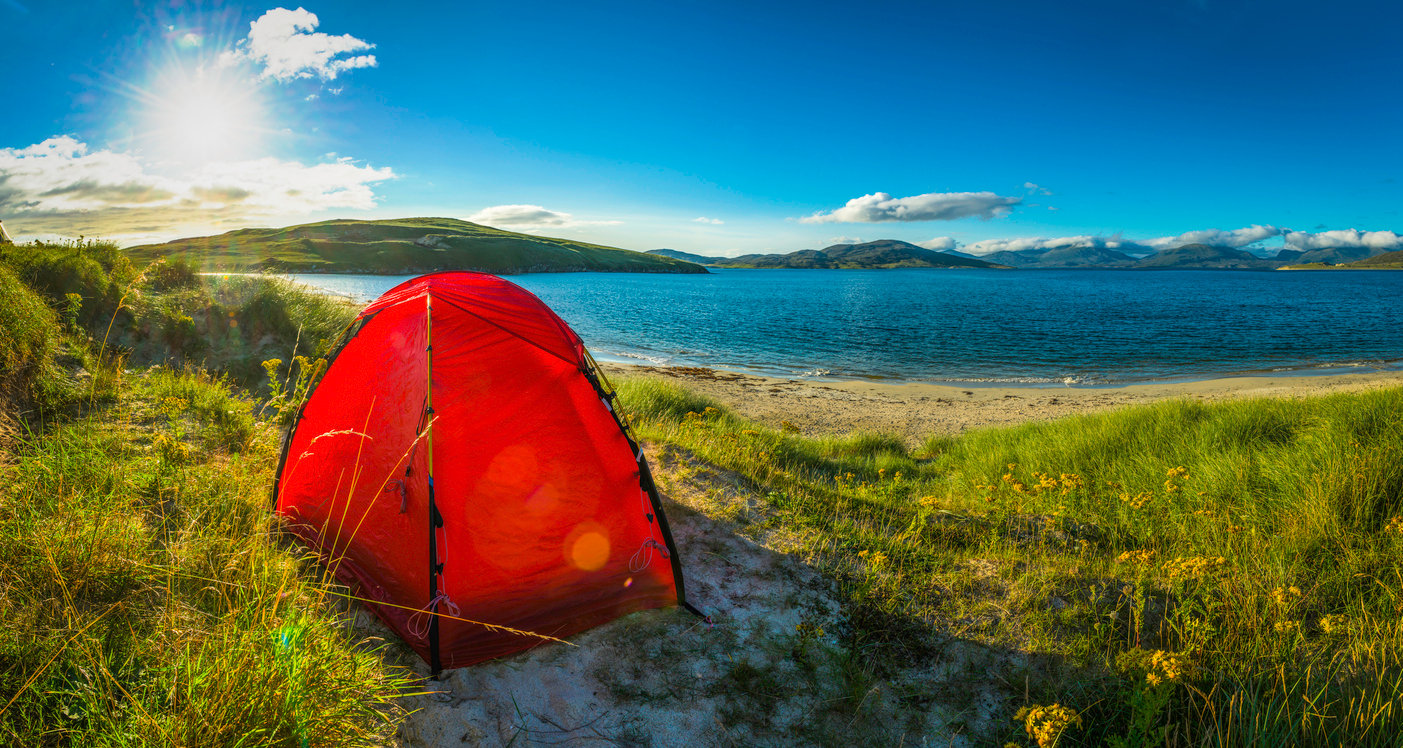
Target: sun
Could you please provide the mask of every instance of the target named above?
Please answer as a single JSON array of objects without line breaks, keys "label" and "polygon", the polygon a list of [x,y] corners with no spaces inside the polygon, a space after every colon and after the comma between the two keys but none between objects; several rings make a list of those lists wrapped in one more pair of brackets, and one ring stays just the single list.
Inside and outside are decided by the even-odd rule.
[{"label": "sun", "polygon": [[140,98],[142,110],[142,138],[154,154],[166,159],[192,163],[226,161],[256,156],[263,135],[266,131],[265,109],[256,84],[217,66],[211,65],[189,68],[176,64],[158,73]]}]

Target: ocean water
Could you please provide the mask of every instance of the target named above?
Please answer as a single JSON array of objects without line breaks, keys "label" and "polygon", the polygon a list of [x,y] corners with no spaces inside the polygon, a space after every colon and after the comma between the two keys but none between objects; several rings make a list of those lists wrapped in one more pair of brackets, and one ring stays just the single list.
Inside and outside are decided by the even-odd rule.
[{"label": "ocean water", "polygon": [[[599,359],[645,364],[700,366],[779,376],[995,384],[1095,386],[1264,373],[1325,373],[1403,368],[1403,271],[1119,271],[1109,270],[1021,271],[907,270],[720,270],[708,275],[573,273],[511,276],[510,280],[531,291],[564,317]],[[409,276],[295,275],[294,280],[367,302]]]}]

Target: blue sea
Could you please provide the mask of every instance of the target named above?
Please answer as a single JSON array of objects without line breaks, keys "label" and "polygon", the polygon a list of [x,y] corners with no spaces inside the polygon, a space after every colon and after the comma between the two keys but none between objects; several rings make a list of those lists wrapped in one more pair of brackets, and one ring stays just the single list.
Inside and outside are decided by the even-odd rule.
[{"label": "blue sea", "polygon": [[[1403,271],[1302,271],[910,270],[719,270],[707,275],[579,273],[519,275],[509,279],[539,296],[579,333],[598,359],[641,364],[709,367],[775,376],[991,384],[1099,386],[1268,373],[1314,374],[1403,368]],[[409,276],[295,275],[292,279],[363,301],[371,300]]]}]

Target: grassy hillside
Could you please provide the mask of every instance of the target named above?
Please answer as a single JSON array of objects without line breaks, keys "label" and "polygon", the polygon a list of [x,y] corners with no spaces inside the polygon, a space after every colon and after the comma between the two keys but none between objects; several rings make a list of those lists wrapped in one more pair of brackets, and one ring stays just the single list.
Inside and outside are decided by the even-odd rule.
[{"label": "grassy hillside", "polygon": [[1349,263],[1345,267],[1354,268],[1377,269],[1396,269],[1403,268],[1403,249],[1382,254],[1359,261]]},{"label": "grassy hillside", "polygon": [[[981,744],[1058,745],[1395,745],[1403,731],[1403,431],[1403,389],[1305,400],[1256,400],[1217,405],[1177,402],[931,440],[914,451],[899,439],[872,435],[813,440],[742,421],[717,404],[659,380],[632,380],[620,386],[640,428],[682,472],[664,471],[664,488],[689,474],[734,473],[746,490],[719,484],[703,511],[731,519],[741,533],[805,559],[835,582],[845,597],[842,613],[810,620],[795,633],[793,658],[818,652],[842,665],[795,670],[782,655],[745,673],[745,684],[783,682],[783,688],[829,694],[833,710],[853,709],[845,694],[895,693],[915,710],[929,704],[971,715],[984,708],[973,696],[995,688],[1007,731],[972,736]],[[925,676],[972,647],[984,649],[962,692],[949,692]]]},{"label": "grassy hillside", "polygon": [[[12,428],[0,437],[0,659],[0,744],[34,746],[145,745],[383,745],[395,729],[394,699],[408,687],[404,672],[385,665],[378,648],[353,630],[339,591],[301,549],[286,544],[266,504],[284,404],[247,372],[242,377],[171,365],[198,349],[209,363],[239,369],[264,349],[283,352],[324,350],[347,314],[285,283],[249,277],[238,288],[204,285],[185,269],[160,263],[136,269],[110,244],[27,245],[0,251],[0,353],[3,357],[1,411]],[[240,379],[264,394],[256,399],[235,383]],[[224,332],[194,334],[210,320]]]},{"label": "grassy hillside", "polygon": [[137,246],[126,250],[134,262],[143,263],[162,257],[181,260],[203,270],[416,274],[441,270],[472,270],[502,274],[585,271],[630,272],[705,273],[704,267],[667,257],[563,239],[522,234],[448,218],[407,218],[369,221],[335,220],[275,229],[241,229],[216,236],[182,239],[162,244]]}]

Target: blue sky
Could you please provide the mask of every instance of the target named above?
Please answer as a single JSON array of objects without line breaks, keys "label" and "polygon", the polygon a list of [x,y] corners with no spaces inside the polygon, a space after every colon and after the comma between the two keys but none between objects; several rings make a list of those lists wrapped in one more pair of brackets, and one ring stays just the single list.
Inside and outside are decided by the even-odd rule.
[{"label": "blue sky", "polygon": [[0,0],[6,98],[0,123],[0,217],[18,238],[86,234],[136,241],[329,218],[443,215],[637,249],[671,247],[718,255],[814,248],[841,241],[893,238],[974,252],[1072,242],[1145,248],[1191,239],[1241,246],[1402,245],[1403,145],[1399,135],[1403,13],[1390,3],[1166,2],[889,3],[870,8],[838,3],[265,3]]}]

